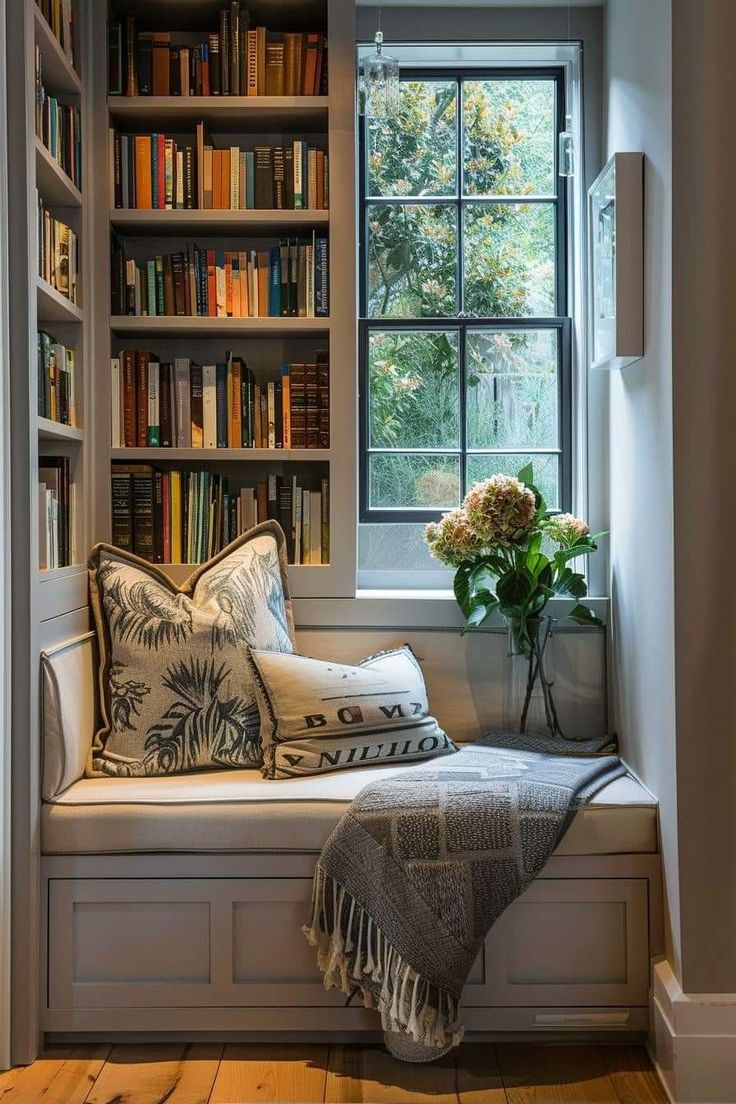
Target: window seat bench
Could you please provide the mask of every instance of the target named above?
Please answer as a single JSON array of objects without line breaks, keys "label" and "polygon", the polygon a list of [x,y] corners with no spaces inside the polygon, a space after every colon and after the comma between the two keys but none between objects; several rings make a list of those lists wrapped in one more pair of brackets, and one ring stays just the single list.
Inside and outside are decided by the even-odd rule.
[{"label": "window seat bench", "polygon": [[[44,756],[41,834],[44,931],[42,1028],[47,1037],[124,1036],[136,1032],[193,1036],[209,1032],[300,1036],[314,1032],[350,1035],[378,1029],[375,1015],[323,988],[313,952],[301,933],[310,900],[312,871],[321,846],[354,796],[368,783],[424,764],[354,770],[300,779],[267,782],[256,770],[210,772],[160,778],[83,778],[84,765],[97,719],[92,634],[68,642],[44,658]],[[641,1034],[647,1027],[650,958],[661,950],[661,906],[656,801],[633,777],[626,777],[609,784],[579,813],[537,881],[505,913],[488,936],[465,988],[463,1018],[471,1032]]]}]

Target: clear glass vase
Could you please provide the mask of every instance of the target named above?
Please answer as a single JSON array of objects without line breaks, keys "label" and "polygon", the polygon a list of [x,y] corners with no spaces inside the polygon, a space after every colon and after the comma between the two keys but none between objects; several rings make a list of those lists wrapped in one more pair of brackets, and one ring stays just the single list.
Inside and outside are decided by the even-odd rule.
[{"label": "clear glass vase", "polygon": [[526,632],[518,622],[509,622],[504,701],[504,730],[509,733],[555,737],[563,737],[554,698],[555,676],[555,620],[550,617],[529,619],[526,623]]}]

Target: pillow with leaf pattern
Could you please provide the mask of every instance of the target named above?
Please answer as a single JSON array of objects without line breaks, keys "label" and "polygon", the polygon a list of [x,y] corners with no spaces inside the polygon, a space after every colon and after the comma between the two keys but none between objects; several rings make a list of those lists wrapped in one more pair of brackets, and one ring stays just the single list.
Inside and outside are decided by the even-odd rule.
[{"label": "pillow with leaf pattern", "polygon": [[294,650],[293,618],[287,583],[284,534],[276,522],[267,521],[246,532],[177,587],[159,567],[105,543],[95,546],[89,560],[90,592],[100,651],[100,697],[103,725],[95,737],[87,768],[87,775],[161,775],[208,769],[249,768],[262,764],[258,709],[248,659],[248,646],[290,653]]}]

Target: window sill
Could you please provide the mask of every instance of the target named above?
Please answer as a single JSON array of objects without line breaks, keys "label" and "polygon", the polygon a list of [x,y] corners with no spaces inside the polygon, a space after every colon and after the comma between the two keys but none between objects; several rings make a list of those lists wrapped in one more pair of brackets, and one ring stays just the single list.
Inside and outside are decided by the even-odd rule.
[{"label": "window sill", "polygon": [[[295,599],[293,604],[297,628],[372,629],[396,630],[401,629],[458,630],[463,627],[463,619],[451,590],[359,590],[353,598]],[[548,605],[549,614],[562,619],[575,604],[568,600],[552,599]],[[609,599],[605,597],[589,598],[587,603],[596,615],[607,623]],[[505,625],[501,616],[495,615],[479,632],[505,632]],[[600,630],[562,624],[561,631],[596,632]]]}]

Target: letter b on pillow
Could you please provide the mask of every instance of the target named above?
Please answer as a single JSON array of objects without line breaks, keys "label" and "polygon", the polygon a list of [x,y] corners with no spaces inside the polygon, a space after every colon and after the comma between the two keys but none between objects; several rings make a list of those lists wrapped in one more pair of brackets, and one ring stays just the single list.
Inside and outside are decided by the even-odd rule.
[{"label": "letter b on pillow", "polygon": [[429,712],[424,679],[417,660],[408,645],[372,656],[355,666],[326,662],[295,654],[288,655],[250,648],[250,659],[261,720],[261,737],[264,759],[263,774],[269,778],[284,778],[370,764],[392,763],[432,757],[457,750]]}]

